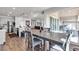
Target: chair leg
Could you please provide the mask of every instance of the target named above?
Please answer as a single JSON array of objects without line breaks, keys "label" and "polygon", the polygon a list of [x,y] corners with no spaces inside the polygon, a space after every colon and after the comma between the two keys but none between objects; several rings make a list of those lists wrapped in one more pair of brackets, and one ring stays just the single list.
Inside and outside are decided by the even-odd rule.
[{"label": "chair leg", "polygon": [[34,51],[34,47],[32,45],[32,51]]},{"label": "chair leg", "polygon": [[43,50],[42,47],[42,41],[41,44],[41,52]]},{"label": "chair leg", "polygon": [[41,41],[40,48],[42,52],[42,43]]},{"label": "chair leg", "polygon": [[29,47],[29,37],[28,39],[28,49]]},{"label": "chair leg", "polygon": [[30,38],[28,36],[28,48],[30,48]]}]

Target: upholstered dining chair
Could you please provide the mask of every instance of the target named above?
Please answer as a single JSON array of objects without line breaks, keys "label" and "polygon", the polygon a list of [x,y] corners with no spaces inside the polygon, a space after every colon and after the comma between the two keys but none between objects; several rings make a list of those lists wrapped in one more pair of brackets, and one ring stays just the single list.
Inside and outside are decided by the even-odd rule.
[{"label": "upholstered dining chair", "polygon": [[34,52],[34,48],[38,45],[40,45],[41,50],[42,48],[42,40],[41,40],[37,37],[32,36],[32,49]]},{"label": "upholstered dining chair", "polygon": [[31,40],[31,45],[32,51],[34,51],[36,46],[40,45],[39,46],[41,47],[38,48],[42,48],[42,40],[39,38],[31,34],[33,33],[29,32],[29,37]]},{"label": "upholstered dining chair", "polygon": [[64,38],[60,40],[63,41],[63,44],[58,44],[54,43],[56,44],[51,44],[49,48],[51,52],[52,51],[69,51],[69,47],[71,36],[72,38],[72,33],[69,33],[66,38],[65,40]]}]

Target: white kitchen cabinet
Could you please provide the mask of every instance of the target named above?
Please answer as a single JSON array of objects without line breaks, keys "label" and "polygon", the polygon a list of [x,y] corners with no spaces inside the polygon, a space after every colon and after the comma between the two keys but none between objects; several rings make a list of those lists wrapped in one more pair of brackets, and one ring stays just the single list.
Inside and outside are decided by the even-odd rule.
[{"label": "white kitchen cabinet", "polygon": [[4,44],[4,43],[6,39],[6,31],[7,30],[4,29],[0,30],[0,44]]}]

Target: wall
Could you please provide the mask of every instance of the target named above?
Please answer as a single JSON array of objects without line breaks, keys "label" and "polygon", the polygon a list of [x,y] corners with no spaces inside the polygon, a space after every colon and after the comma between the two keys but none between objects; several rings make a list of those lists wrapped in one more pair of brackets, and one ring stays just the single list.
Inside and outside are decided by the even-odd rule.
[{"label": "wall", "polygon": [[0,17],[0,24],[7,24],[7,21],[13,21],[13,17],[1,16]]},{"label": "wall", "polygon": [[7,23],[7,21],[13,22],[14,21],[13,17],[4,16],[0,16],[0,26],[6,25]]},{"label": "wall", "polygon": [[48,15],[46,15],[44,19],[44,28],[50,28],[50,19]]},{"label": "wall", "polygon": [[44,26],[45,15],[41,15],[43,14],[36,16],[38,17],[33,17],[32,20],[32,27],[31,25],[32,29],[34,26],[40,26],[40,23],[43,28]]},{"label": "wall", "polygon": [[32,28],[33,27],[36,25],[38,24],[33,24],[33,23],[42,21],[40,22],[42,22],[42,26],[45,28],[50,28],[50,16],[54,17],[58,19],[59,17],[58,16],[58,12],[53,12],[55,13],[46,13],[42,15],[43,14],[38,15],[36,18],[32,18],[32,20],[34,20],[32,24]]},{"label": "wall", "polygon": [[31,25],[31,19],[29,19],[25,17],[15,17],[15,23],[16,23],[15,27],[18,28],[20,26],[25,26],[25,21],[28,20],[30,21],[30,27]]},{"label": "wall", "polygon": [[77,26],[78,32],[79,30],[79,17],[78,15]]},{"label": "wall", "polygon": [[58,14],[58,12],[53,12],[55,13],[46,14],[44,20],[44,27],[46,28],[50,28],[50,16],[55,18],[59,19]]},{"label": "wall", "polygon": [[77,29],[77,22],[76,24],[78,17],[76,16],[67,16],[65,17],[61,17],[60,19],[61,23],[66,25],[70,24]]}]

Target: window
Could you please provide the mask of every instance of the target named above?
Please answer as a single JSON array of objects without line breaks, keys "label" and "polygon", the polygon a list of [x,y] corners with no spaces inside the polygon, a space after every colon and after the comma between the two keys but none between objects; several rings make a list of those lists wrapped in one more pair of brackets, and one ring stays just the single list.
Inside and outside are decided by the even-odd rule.
[{"label": "window", "polygon": [[53,18],[55,17],[50,17],[50,31],[59,31],[59,19]]}]

